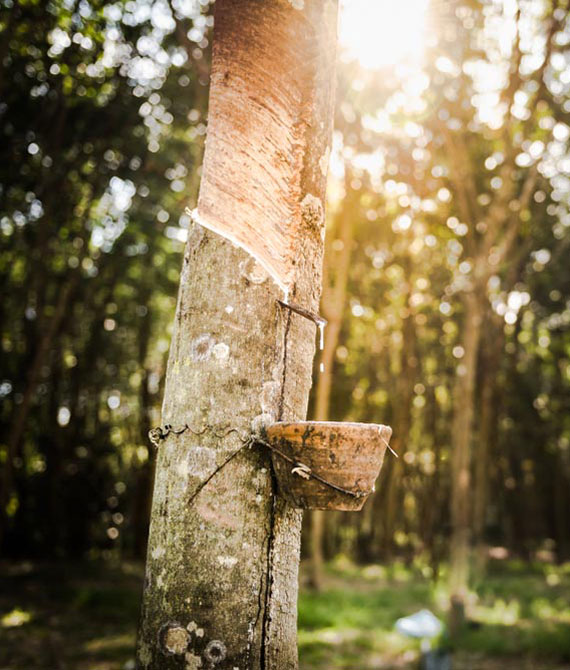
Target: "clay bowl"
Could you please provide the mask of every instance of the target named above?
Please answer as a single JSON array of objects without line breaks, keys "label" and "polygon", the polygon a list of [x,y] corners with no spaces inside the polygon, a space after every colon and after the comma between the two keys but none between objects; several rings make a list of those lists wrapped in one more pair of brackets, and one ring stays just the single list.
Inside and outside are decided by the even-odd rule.
[{"label": "clay bowl", "polygon": [[267,427],[265,438],[272,452],[272,460],[278,483],[280,494],[293,506],[305,509],[359,511],[372,491],[382,465],[386,449],[392,433],[391,428],[385,425],[343,422],[318,422],[306,421],[291,423],[278,422]]}]

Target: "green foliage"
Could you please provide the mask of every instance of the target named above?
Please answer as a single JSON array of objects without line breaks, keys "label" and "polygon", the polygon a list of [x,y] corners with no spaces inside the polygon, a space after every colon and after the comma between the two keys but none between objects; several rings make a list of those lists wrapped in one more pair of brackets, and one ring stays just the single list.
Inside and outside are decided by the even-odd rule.
[{"label": "green foliage", "polygon": [[8,535],[2,540],[17,553],[98,554],[118,547],[140,553],[144,546],[152,462],[145,433],[159,417],[160,396],[185,236],[190,222],[183,210],[195,196],[204,129],[207,80],[201,73],[208,60],[208,31],[212,21],[207,2],[172,12],[159,2],[5,2],[0,3],[3,53],[0,74],[0,222],[2,235],[0,248],[2,405],[0,416],[5,486],[13,495],[2,503],[2,517],[9,516]]},{"label": "green foliage", "polygon": [[[511,74],[497,86],[499,117],[485,122],[476,69],[499,57],[492,26],[504,9],[475,1],[461,4],[434,3],[429,50],[419,70],[405,63],[377,72],[365,71],[355,62],[340,62],[329,212],[329,264],[333,267],[343,250],[335,236],[340,216],[349,216],[353,226],[347,307],[336,352],[330,414],[333,419],[392,423],[401,459],[397,464],[388,455],[376,494],[361,516],[333,515],[327,529],[327,555],[344,552],[363,562],[397,554],[410,563],[421,556],[426,576],[438,576],[449,545],[450,425],[458,405],[453,388],[462,368],[466,295],[476,288],[484,295],[484,342],[478,355],[473,466],[483,451],[483,388],[490,379],[493,392],[484,541],[512,555],[561,559],[570,555],[570,536],[566,513],[570,500],[570,282],[567,187],[569,102],[567,80],[567,16],[545,2],[543,13],[528,13],[520,27],[537,37],[521,44],[523,58],[544,49],[551,30],[552,46],[543,66],[525,69],[501,60]],[[190,221],[184,210],[195,201],[204,134],[212,17],[209,3],[173,3],[174,11],[159,1],[2,2],[0,6],[0,314],[1,346],[0,471],[9,473],[6,499],[2,501],[3,549],[14,555],[99,556],[143,554],[153,465],[146,434],[158,417],[184,238]],[[495,241],[487,248],[487,231],[497,210],[502,216]],[[507,254],[496,255],[508,229],[515,233]],[[524,187],[536,170],[532,197],[523,203]]]},{"label": "green foliage", "polygon": [[[466,306],[472,296],[478,296],[484,338],[475,356],[477,362],[471,466],[473,483],[477,461],[484,459],[486,487],[483,530],[475,541],[505,547],[528,558],[545,549],[563,560],[570,548],[566,517],[570,476],[568,417],[570,394],[568,325],[570,321],[568,248],[570,223],[566,170],[570,101],[567,80],[568,30],[567,11],[547,3],[532,16],[501,4],[477,3],[432,3],[430,46],[421,66],[405,63],[377,72],[364,70],[357,62],[343,63],[340,72],[341,99],[336,119],[335,182],[331,192],[340,194],[329,209],[329,234],[335,237],[341,216],[351,216],[354,226],[347,308],[335,357],[330,419],[390,423],[402,461],[395,465],[388,456],[370,510],[356,520],[338,516],[342,530],[331,524],[328,553],[348,552],[364,561],[397,553],[411,557],[427,549],[432,555],[433,573],[448,549],[453,416],[471,399],[457,395],[458,379],[465,374]],[[498,45],[510,15],[523,38],[502,52]],[[333,240],[328,261],[333,269],[342,250],[341,240]],[[527,64],[530,52],[542,54],[544,66]],[[475,482],[469,489],[471,502],[481,497],[481,486]],[[485,85],[493,90],[494,103],[480,94]],[[504,73],[494,85],[490,79],[496,67]]]}]

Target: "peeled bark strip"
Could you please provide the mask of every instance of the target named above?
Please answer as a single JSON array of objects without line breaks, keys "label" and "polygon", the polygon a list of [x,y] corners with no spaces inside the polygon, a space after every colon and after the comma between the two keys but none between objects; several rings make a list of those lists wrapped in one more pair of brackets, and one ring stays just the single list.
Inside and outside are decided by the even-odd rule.
[{"label": "peeled bark strip", "polygon": [[[336,24],[325,18],[322,26],[315,23],[320,12],[327,11],[332,15],[334,3],[323,0],[305,3],[301,0],[262,2],[246,1],[225,4],[216,14],[216,40],[212,75],[209,114],[214,126],[210,125],[196,220],[242,247],[255,257],[282,288],[289,289],[295,282],[295,270],[300,238],[304,235],[303,220],[299,215],[299,203],[306,209],[309,226],[324,227],[323,195],[310,190],[301,193],[301,179],[306,147],[304,140],[308,131],[318,133],[325,119],[314,115],[311,106],[317,102],[308,86],[331,86],[325,81],[320,82],[315,78],[329,71],[319,73],[319,62],[328,56],[336,38]],[[320,178],[327,171],[328,151],[328,136],[322,146],[313,148]],[[311,121],[316,121],[318,127],[310,130]]]},{"label": "peeled bark strip", "polygon": [[[158,455],[137,660],[139,668],[157,670],[207,668],[284,670],[297,668],[296,631],[297,579],[301,515],[277,498],[268,454],[258,447],[244,447],[242,440],[255,427],[278,420],[305,419],[315,344],[315,324],[276,304],[286,283],[292,300],[316,313],[320,294],[326,172],[322,158],[326,154],[331,132],[336,34],[336,2],[317,0],[290,3],[284,0],[217,0],[208,135],[198,217],[217,232],[194,225],[185,254],[163,406],[163,424],[192,427],[199,435],[188,430],[161,440]],[[279,239],[283,252],[274,267],[268,262],[267,239],[272,249]],[[277,282],[263,269],[270,268]]]}]

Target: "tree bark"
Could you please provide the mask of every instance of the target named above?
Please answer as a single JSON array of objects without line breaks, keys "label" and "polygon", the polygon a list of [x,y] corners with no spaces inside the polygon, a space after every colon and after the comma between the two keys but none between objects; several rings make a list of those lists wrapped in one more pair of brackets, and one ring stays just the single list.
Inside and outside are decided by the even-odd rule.
[{"label": "tree bark", "polygon": [[[295,1],[217,0],[208,134],[197,218],[217,233],[194,225],[185,254],[163,406],[163,424],[193,428],[159,442],[142,614],[137,655],[139,669],[201,668],[283,670],[297,668],[296,631],[296,604],[301,514],[277,497],[268,454],[261,447],[245,447],[244,440],[251,432],[277,420],[300,420],[306,415],[315,345],[315,324],[276,303],[284,297],[279,285],[287,284],[289,299],[314,312],[318,310],[321,280],[327,149],[331,134],[337,4],[328,0]],[[287,224],[289,267],[279,276],[267,261],[267,246],[257,247],[259,236],[278,224],[276,202]],[[248,231],[244,221],[258,230],[246,246],[239,237]],[[227,234],[226,225],[239,228],[240,235]]]},{"label": "tree bark", "polygon": [[471,533],[470,515],[471,478],[470,474],[471,460],[471,447],[474,411],[476,370],[482,323],[484,293],[477,290],[464,294],[463,356],[457,365],[453,396],[454,408],[451,437],[452,444],[451,467],[451,478],[452,482],[450,506],[452,531],[450,547],[450,583],[451,606],[450,625],[452,632],[456,631],[463,625],[464,619],[465,600],[468,588],[470,543]]}]

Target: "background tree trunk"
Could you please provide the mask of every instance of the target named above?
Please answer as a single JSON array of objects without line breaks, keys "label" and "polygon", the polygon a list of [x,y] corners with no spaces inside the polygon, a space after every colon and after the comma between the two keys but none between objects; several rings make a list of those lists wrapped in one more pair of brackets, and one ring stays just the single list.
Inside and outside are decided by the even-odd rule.
[{"label": "background tree trunk", "polygon": [[[146,553],[148,533],[148,526],[151,508],[152,488],[154,473],[154,454],[149,446],[148,458],[142,461],[137,455],[137,461],[133,499],[132,522],[134,528],[133,547],[133,556],[138,559],[143,559]],[[141,444],[145,444],[148,440],[148,433],[152,426],[150,414],[151,402],[151,395],[149,391],[149,371],[147,367],[147,358],[151,333],[151,313],[149,309],[141,320],[138,336],[138,361],[142,376],[139,393],[139,410],[140,414],[139,429]],[[141,288],[140,304],[148,306],[151,294],[150,285],[153,278],[151,273],[150,282]]]},{"label": "background tree trunk", "polygon": [[464,619],[465,599],[468,587],[471,526],[470,512],[471,478],[470,474],[472,429],[474,411],[476,370],[480,341],[484,294],[475,291],[464,294],[463,355],[458,362],[453,395],[454,409],[451,438],[452,444],[451,469],[451,479],[452,483],[450,504],[452,531],[450,550],[450,581],[451,609],[450,626],[453,632],[462,626]]},{"label": "background tree trunk", "polygon": [[384,491],[378,491],[373,497],[374,515],[377,521],[373,536],[373,553],[377,556],[383,556],[385,561],[391,561],[395,548],[394,537],[399,517],[403,519],[402,513],[404,493],[402,485],[404,466],[403,456],[407,449],[412,422],[411,410],[417,373],[416,336],[413,309],[410,303],[413,282],[412,275],[413,271],[410,256],[405,256],[402,260],[406,281],[401,290],[405,297],[405,315],[402,319],[402,342],[396,379],[394,384],[398,401],[394,408],[392,423],[395,435],[391,441],[392,447],[400,458],[388,458],[388,472]]},{"label": "background tree trunk", "polygon": [[[301,514],[277,497],[268,454],[258,447],[244,448],[243,439],[254,429],[277,420],[298,420],[305,417],[311,380],[315,340],[315,324],[277,305],[283,293],[253,256],[218,234],[194,225],[185,254],[163,406],[163,423],[194,428],[162,440],[158,454],[138,652],[139,668],[163,669],[200,667],[285,669],[297,667],[296,634],[296,604]],[[289,299],[312,311],[318,311],[321,281],[326,163],[331,132],[336,34],[336,3],[324,0],[302,3],[217,0],[208,136],[197,217],[208,224],[229,221],[244,235],[253,227],[261,237],[285,220],[293,267],[283,273],[294,280],[289,286]],[[257,258],[274,273],[282,266],[265,263],[269,251],[265,246]],[[257,242],[253,236],[246,246],[255,253]]]},{"label": "background tree trunk", "polygon": [[0,547],[8,520],[7,507],[12,492],[14,471],[14,460],[19,451],[25,428],[26,423],[40,378],[41,369],[49,353],[51,345],[59,330],[68,308],[71,297],[79,279],[79,272],[74,272],[71,277],[60,290],[53,314],[39,342],[29,370],[26,387],[22,396],[22,400],[14,414],[7,438],[7,447],[6,460],[3,468],[0,472]]},{"label": "background tree trunk", "polygon": [[[348,277],[353,239],[353,208],[356,204],[358,196],[350,188],[348,177],[345,181],[347,192],[337,218],[337,225],[329,234],[325,256],[325,263],[321,306],[322,314],[328,321],[324,336],[324,346],[321,357],[322,368],[319,373],[316,390],[314,415],[316,421],[328,421],[330,412],[330,401],[334,364],[334,355],[338,344],[346,301]],[[322,583],[324,530],[325,526],[324,510],[315,510],[310,513],[311,520],[310,557],[310,566],[309,583],[313,589],[320,590]],[[339,252],[335,254],[331,242],[337,240],[342,242]]]},{"label": "background tree trunk", "polygon": [[484,346],[481,352],[481,386],[479,394],[480,400],[480,423],[474,455],[473,518],[474,575],[477,580],[483,578],[487,562],[488,549],[485,533],[487,513],[489,482],[491,475],[491,455],[496,443],[499,393],[500,385],[498,378],[504,345],[504,331],[502,319],[489,310],[487,322],[489,327],[484,336]]}]

